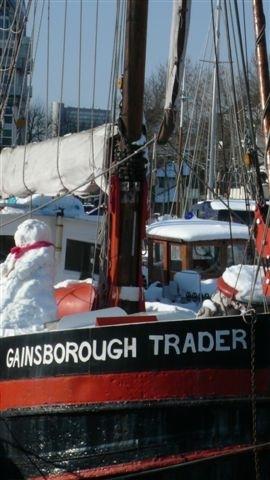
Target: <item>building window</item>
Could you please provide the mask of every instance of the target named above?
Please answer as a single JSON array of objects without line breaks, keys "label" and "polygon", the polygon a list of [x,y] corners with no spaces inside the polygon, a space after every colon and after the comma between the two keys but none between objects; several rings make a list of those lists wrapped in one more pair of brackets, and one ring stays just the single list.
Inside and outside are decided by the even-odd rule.
[{"label": "building window", "polygon": [[10,26],[10,22],[8,17],[6,16],[1,15],[0,18],[0,27],[3,28],[8,28]]},{"label": "building window", "polygon": [[9,138],[11,137],[11,129],[4,129],[3,132],[3,137],[6,138],[6,137]]},{"label": "building window", "polygon": [[80,278],[82,279],[91,277],[93,272],[93,263],[94,265],[94,273],[98,274],[99,270],[99,251],[97,251],[94,260],[95,250],[95,244],[75,240],[67,239],[66,248],[65,265],[65,269],[73,271],[80,272]]},{"label": "building window", "polygon": [[12,140],[13,139],[9,138],[4,137],[2,140],[2,145],[5,146],[11,146],[12,144]]},{"label": "building window", "polygon": [[165,184],[165,177],[159,177],[158,179],[158,183],[160,188],[164,188]]},{"label": "building window", "polygon": [[4,123],[9,124],[13,123],[12,122],[12,116],[4,116]]}]

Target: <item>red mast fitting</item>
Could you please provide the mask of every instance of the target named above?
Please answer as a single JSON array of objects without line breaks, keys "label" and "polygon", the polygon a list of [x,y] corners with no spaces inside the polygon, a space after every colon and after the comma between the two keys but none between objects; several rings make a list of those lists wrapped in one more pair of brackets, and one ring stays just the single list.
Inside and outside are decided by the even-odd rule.
[{"label": "red mast fitting", "polygon": [[[117,168],[111,178],[109,211],[108,221],[109,225],[108,246],[108,283],[107,288],[108,294],[107,305],[123,307],[128,313],[135,313],[144,309],[143,292],[143,282],[141,270],[141,253],[146,219],[147,201],[146,161],[143,150]],[[148,0],[127,0],[127,12],[125,46],[125,56],[123,82],[123,96],[119,122],[119,135],[114,144],[113,162],[120,160],[136,152],[143,143],[142,133],[143,127],[143,100],[146,45],[146,35],[148,4]]]}]

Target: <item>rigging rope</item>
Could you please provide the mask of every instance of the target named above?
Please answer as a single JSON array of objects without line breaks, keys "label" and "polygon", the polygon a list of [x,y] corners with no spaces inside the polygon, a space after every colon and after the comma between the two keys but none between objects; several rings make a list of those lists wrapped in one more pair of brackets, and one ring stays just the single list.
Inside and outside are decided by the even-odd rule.
[{"label": "rigging rope", "polygon": [[[225,23],[227,46],[229,61],[229,65],[230,79],[231,87],[230,91],[232,95],[232,100],[234,120],[234,124],[236,128],[237,137],[238,141],[239,156],[240,160],[243,154],[243,150],[241,146],[240,121],[239,116],[237,109],[236,89],[235,85],[233,65],[232,51],[231,44],[229,24],[228,17],[228,13],[227,4],[225,0],[224,2]],[[243,169],[242,163],[241,161],[242,171]]]},{"label": "rigging rope", "polygon": [[245,60],[246,68],[247,72],[247,76],[249,77],[248,62],[248,57],[247,40],[246,22],[246,14],[245,16],[246,11],[245,4],[244,0],[242,0],[242,14],[243,22],[244,38],[244,42]]},{"label": "rigging rope", "polygon": [[250,92],[249,85],[246,68],[244,56],[243,45],[241,32],[237,0],[234,0],[235,14],[240,48],[242,68],[247,99],[249,118],[249,124],[252,143],[253,151],[253,155],[255,163],[255,169],[257,178],[258,200],[262,202],[264,199],[264,195],[262,185],[260,179],[260,172],[258,162],[255,134],[254,130],[253,115],[251,105]]},{"label": "rigging rope", "polygon": [[[222,151],[223,161],[223,166],[225,172],[226,170],[226,163],[224,147],[224,124],[222,108],[221,99],[221,85],[219,61],[218,57],[217,46],[217,39],[215,33],[214,8],[213,10],[213,0],[211,0],[211,7],[212,29],[213,33],[214,55],[214,59],[216,71],[215,73],[217,81],[217,88],[218,104],[220,116],[221,135],[221,139],[223,143]],[[215,167],[217,170],[218,164],[218,158],[216,158],[216,163]],[[217,188],[214,189],[217,191]]]},{"label": "rigging rope", "polygon": [[[198,122],[200,126],[201,120],[205,118],[202,114],[206,92],[206,86],[207,82],[203,82],[203,93],[199,95],[199,91],[201,84],[201,80],[203,76],[203,69],[206,64],[203,60],[200,65],[199,70],[197,81],[195,87],[195,92],[191,115],[190,118],[182,156],[177,178],[177,182],[172,203],[172,208],[175,201],[177,189],[181,180],[181,174],[182,170],[185,160],[186,153],[189,149],[189,144],[191,137],[194,119],[195,119],[197,104],[199,98],[200,104],[199,120]],[[210,25],[209,28],[204,47],[203,54],[203,59],[205,58],[206,53],[209,42],[210,36]],[[189,193],[191,186],[191,178],[189,181],[186,191],[186,196],[185,203],[183,209],[183,213],[187,207],[187,204]],[[199,133],[197,133],[193,155],[193,159],[194,161],[197,153],[197,148],[199,144]],[[204,137],[203,128],[201,130],[201,138]],[[179,153],[177,150],[177,154],[179,157]],[[200,132],[200,129],[197,130]]]},{"label": "rigging rope", "polygon": [[47,9],[47,53],[46,58],[47,62],[46,83],[46,111],[45,124],[46,140],[48,137],[48,132],[49,104],[49,77],[50,69],[49,71],[50,61],[50,0],[48,0]]},{"label": "rigging rope", "polygon": [[79,48],[78,69],[78,94],[77,115],[77,132],[81,131],[80,130],[80,111],[81,91],[81,68],[82,60],[81,62],[82,56],[82,19],[83,15],[82,0],[80,0],[80,5],[79,26]]},{"label": "rigging rope", "polygon": [[[195,168],[194,166],[198,156],[201,149],[201,142],[203,142],[205,136],[204,132],[207,127],[206,120],[205,111],[205,101],[207,104],[207,87],[208,83],[206,80],[203,84],[203,90],[201,98],[201,104],[199,114],[198,124],[201,128],[198,133],[195,140],[194,150],[192,156],[192,166]],[[194,119],[197,106],[196,106],[200,86],[202,81],[204,64],[201,63],[198,82],[193,105],[192,110],[191,117],[186,140],[184,148],[184,153],[180,170],[180,173],[182,169],[185,156],[185,152],[187,151],[188,141],[191,135],[192,129],[192,124]],[[192,178],[190,175],[188,182],[185,201],[183,209],[183,213],[186,213],[188,209],[188,203],[190,195],[190,191],[192,187]],[[207,73],[209,76],[209,67],[207,64]],[[207,166],[205,172],[207,179]],[[208,154],[207,152],[207,158],[205,159],[207,164]],[[208,183],[204,181],[204,185],[208,185]],[[205,146],[203,143],[203,147],[205,150]]]},{"label": "rigging rope", "polygon": [[[121,64],[121,55],[123,58],[124,52],[124,46],[123,39],[124,41],[125,20],[124,11],[125,13],[125,3],[120,0],[117,0],[116,6],[115,23],[113,49],[113,53],[111,66],[109,90],[107,109],[111,111],[113,126],[116,121],[117,113],[117,87],[120,74]],[[101,241],[100,261],[103,266],[102,271],[107,272],[108,267],[107,256],[108,252],[106,247],[107,241]],[[113,140],[109,144],[109,151],[107,156],[105,147],[104,152],[103,167],[105,167],[108,160],[109,159],[113,158],[113,147],[114,149]],[[108,222],[106,222],[106,218],[104,214],[103,228],[100,235],[103,236],[103,240],[110,235]],[[111,169],[108,173],[108,177],[107,184],[110,185],[111,179]],[[105,201],[108,203],[108,197],[105,197]],[[103,177],[103,183],[106,177]],[[101,204],[101,196],[99,202]],[[105,137],[104,142],[107,141]],[[106,212],[108,209],[108,205],[107,206]],[[107,146],[108,148],[108,141]]]},{"label": "rigging rope", "polygon": [[58,114],[58,127],[57,136],[58,134],[57,141],[57,171],[60,182],[62,185],[64,190],[66,191],[68,190],[64,184],[62,178],[60,170],[59,160],[60,146],[60,141],[61,119],[61,108],[63,101],[64,78],[65,63],[66,45],[66,41],[67,19],[67,11],[68,7],[67,4],[67,0],[65,0],[64,15],[64,25],[63,38],[62,55],[61,76],[60,99],[60,106]]},{"label": "rigging rope", "polygon": [[[29,106],[32,83],[33,70],[31,69],[30,77],[29,86],[27,94],[27,99],[26,103],[27,107],[26,118],[25,135],[24,142],[24,149],[23,170],[23,183],[25,188],[29,193],[31,196],[33,192],[28,187],[25,180],[25,167],[27,159],[26,160],[27,142],[28,131],[29,117]],[[41,29],[42,21],[44,10],[45,4],[45,0],[43,0],[42,7],[39,24],[38,28],[36,44],[36,48],[34,52],[34,56],[33,61],[35,63],[37,52],[38,45]],[[35,18],[37,6],[37,0],[36,0],[34,12],[34,18]],[[33,42],[34,44],[34,23],[36,22],[33,22]]]},{"label": "rigging rope", "polygon": [[93,79],[92,100],[92,113],[91,122],[92,134],[90,138],[92,149],[91,148],[92,155],[89,155],[89,169],[90,171],[95,168],[95,164],[94,143],[93,133],[94,117],[95,95],[96,85],[96,81],[97,59],[97,41],[98,37],[99,15],[99,0],[96,0],[96,6],[95,27],[94,52],[93,73]]},{"label": "rigging rope", "polygon": [[[241,223],[243,223],[242,219],[241,218],[235,211],[231,209],[229,203],[223,198],[217,195],[216,194],[216,199],[220,201],[228,210],[233,217]],[[205,185],[205,179],[204,181],[198,173],[197,173],[195,168],[192,163],[187,160],[185,160],[185,161],[190,169],[191,169],[193,173],[197,178],[198,182],[204,185]],[[168,142],[172,149],[176,152],[177,152],[177,150],[175,146],[170,142]],[[207,183],[207,187],[213,194],[214,192],[214,191]],[[163,146],[160,147],[164,148]]]}]

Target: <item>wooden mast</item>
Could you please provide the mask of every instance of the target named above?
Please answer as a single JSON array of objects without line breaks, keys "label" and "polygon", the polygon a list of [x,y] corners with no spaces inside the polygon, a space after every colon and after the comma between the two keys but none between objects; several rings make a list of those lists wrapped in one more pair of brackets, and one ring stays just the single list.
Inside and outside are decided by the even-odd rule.
[{"label": "wooden mast", "polygon": [[127,5],[126,33],[125,42],[124,77],[123,78],[123,90],[122,109],[121,116],[124,127],[125,138],[129,142],[139,141],[142,131],[143,109],[144,80],[145,68],[146,46],[147,13],[148,9],[148,0],[128,0]]},{"label": "wooden mast", "polygon": [[124,70],[122,89],[122,106],[119,121],[119,136],[115,143],[113,162],[120,161],[129,156],[134,156],[116,168],[111,178],[110,190],[108,248],[108,281],[107,290],[108,294],[106,304],[112,306],[119,306],[123,308],[129,313],[134,313],[144,309],[143,294],[143,286],[141,270],[141,258],[142,244],[146,219],[147,190],[146,177],[146,162],[143,151],[135,153],[144,143],[142,135],[143,125],[143,102],[146,47],[146,39],[148,0],[127,0],[127,7]]},{"label": "wooden mast", "polygon": [[268,181],[270,178],[270,148],[269,144],[270,124],[270,87],[269,74],[265,28],[265,19],[262,0],[253,0],[254,23],[256,38],[256,52],[258,73],[260,94],[261,105],[263,112],[263,131],[265,140],[266,152],[266,165],[268,177]]}]

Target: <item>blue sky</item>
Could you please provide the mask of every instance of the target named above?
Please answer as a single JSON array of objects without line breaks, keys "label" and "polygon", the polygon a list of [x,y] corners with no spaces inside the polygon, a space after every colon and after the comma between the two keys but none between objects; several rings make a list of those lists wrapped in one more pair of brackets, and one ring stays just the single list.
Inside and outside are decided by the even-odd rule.
[{"label": "blue sky", "polygon": [[[94,107],[106,108],[108,99],[108,89],[111,65],[115,11],[115,0],[99,0],[99,20],[98,43],[96,70],[96,89]],[[160,64],[165,64],[168,55],[172,2],[168,0],[149,0],[148,32],[146,78],[157,69]],[[66,46],[64,77],[62,96],[65,105],[78,106],[78,66],[80,11],[80,0],[68,0]],[[96,0],[83,0],[83,13],[82,30],[83,34],[81,86],[81,107],[88,107],[92,106],[94,45],[96,17]],[[49,82],[49,101],[61,99],[61,73],[65,0],[50,0],[50,59]],[[211,17],[211,5],[210,0],[193,0],[192,9],[189,41],[187,54],[195,61],[201,57]],[[44,104],[46,99],[47,57],[47,26],[48,4],[45,0],[32,84],[33,88],[33,98]],[[38,25],[43,3],[39,0],[35,25]],[[270,13],[269,0],[265,0],[266,14]],[[30,33],[33,16],[33,12],[29,19],[28,34]],[[244,0],[249,10],[251,6],[251,0]],[[252,42],[254,37],[253,29],[250,36]]]}]

